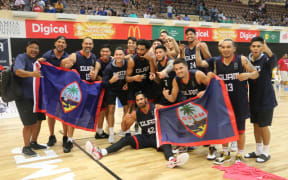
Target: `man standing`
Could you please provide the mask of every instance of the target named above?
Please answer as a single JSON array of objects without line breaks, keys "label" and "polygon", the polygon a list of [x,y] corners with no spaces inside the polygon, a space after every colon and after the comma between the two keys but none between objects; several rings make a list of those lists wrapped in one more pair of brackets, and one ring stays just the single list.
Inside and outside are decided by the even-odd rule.
[{"label": "man standing", "polygon": [[196,65],[196,47],[199,43],[201,46],[200,45],[201,49],[201,57],[205,59],[211,58],[211,56],[210,52],[206,43],[202,42],[201,42],[197,39],[196,30],[193,28],[187,28],[185,32],[186,38],[188,42],[188,47],[185,47],[185,45],[180,45],[180,57],[185,59],[188,65],[189,70],[194,69],[198,69],[198,67]]},{"label": "man standing", "polygon": [[33,64],[36,60],[39,53],[39,43],[35,41],[28,41],[26,48],[26,53],[20,54],[16,57],[14,66],[13,70],[18,77],[21,78],[21,82],[23,86],[23,98],[16,100],[16,105],[22,122],[24,126],[23,130],[23,134],[24,146],[22,149],[22,153],[29,156],[35,156],[37,155],[32,149],[36,150],[41,149],[46,149],[46,146],[38,145],[37,140],[41,126],[41,121],[47,119],[43,113],[34,113],[33,110],[34,103],[33,98],[33,77],[41,77],[41,72],[37,70],[33,71]]},{"label": "man standing", "polygon": [[[106,67],[112,60],[111,54],[111,50],[110,45],[106,45],[108,44],[105,45],[104,44],[100,50],[100,58],[96,60],[95,69],[95,71],[93,79],[102,80],[103,76],[103,73]],[[99,139],[108,138],[108,134],[105,133],[103,129],[104,116],[105,117],[106,115],[106,119],[108,118],[107,109],[107,102],[105,102],[106,97],[105,96],[107,96],[105,92],[104,96],[104,98],[103,100],[101,110],[98,117],[97,128],[95,136],[96,139]]]},{"label": "man standing", "polygon": [[[44,53],[42,58],[39,58],[38,61],[45,61],[55,66],[60,67],[61,63],[61,61],[65,58],[69,56],[69,55],[65,50],[67,46],[66,42],[66,38],[63,36],[58,36],[54,44],[55,48]],[[48,123],[50,134],[49,139],[47,145],[49,146],[53,146],[57,141],[54,133],[55,121],[57,121],[53,118],[48,116]],[[67,136],[67,124],[66,126],[63,122],[62,124],[63,128],[63,147],[67,141],[68,137]]]},{"label": "man standing", "polygon": [[127,102],[127,94],[128,86],[125,79],[126,77],[127,65],[127,61],[123,59],[125,58],[124,52],[122,48],[116,48],[115,52],[114,53],[114,60],[109,64],[108,64],[103,73],[103,77],[102,81],[104,86],[106,90],[105,100],[103,100],[107,103],[108,109],[108,119],[109,133],[109,137],[108,139],[109,143],[114,143],[114,123],[115,105],[116,97],[118,97],[120,101],[123,106],[124,115],[126,114],[128,109]]},{"label": "man standing", "polygon": [[[83,80],[90,81],[94,81],[95,79],[95,66],[96,56],[91,52],[94,46],[93,41],[94,40],[89,37],[87,37],[83,39],[82,44],[82,48],[81,50],[74,53],[73,53],[66,58],[61,61],[61,67],[67,68],[70,69],[76,69],[79,74],[80,74],[80,78]],[[68,126],[68,140],[65,146],[64,147],[64,153],[69,153],[73,147],[73,140],[72,138],[74,133],[74,129],[72,126]]]},{"label": "man standing", "polygon": [[[119,150],[124,147],[129,145],[136,149],[141,149],[150,147],[157,148],[155,123],[156,123],[154,112],[155,108],[154,104],[148,102],[146,96],[142,92],[138,92],[135,96],[136,96],[136,104],[137,106],[136,111],[134,111],[130,114],[125,115],[124,120],[122,123],[122,130],[125,131],[136,121],[138,122],[142,130],[142,134],[137,135],[133,136],[129,136],[121,138],[118,142],[104,149],[96,149],[89,140],[86,143],[86,151],[90,153],[97,161],[110,153],[115,152]],[[176,157],[173,155],[171,146],[169,143],[164,145],[160,146],[159,150],[163,151],[166,159],[168,168],[173,168],[177,166],[180,166],[186,163],[189,158],[189,154],[185,153],[181,154]]]},{"label": "man standing", "polygon": [[[239,135],[238,146],[238,152],[236,156],[236,161],[242,161],[243,157],[244,148],[245,142],[245,121],[249,116],[249,110],[247,88],[247,79],[256,79],[259,75],[256,69],[245,56],[235,55],[236,48],[233,40],[229,39],[224,39],[221,45],[222,47],[221,52],[222,56],[213,57],[203,62],[202,58],[200,54],[201,44],[197,45],[196,52],[196,62],[198,66],[211,69],[225,82],[234,111]],[[219,164],[223,164],[224,162],[231,161],[230,153],[228,148],[228,144],[223,144],[223,152],[220,157],[215,160],[214,163]]]},{"label": "man standing", "polygon": [[274,109],[277,105],[275,94],[271,81],[272,77],[272,72],[273,68],[277,65],[277,59],[265,42],[262,37],[254,37],[251,41],[250,50],[251,52],[248,57],[252,64],[255,66],[259,73],[259,77],[255,80],[249,80],[249,93],[251,121],[254,125],[254,133],[256,144],[256,151],[245,155],[245,158],[257,158],[256,162],[260,163],[264,163],[270,159],[269,148],[270,141],[271,135],[269,128],[272,122]]},{"label": "man standing", "polygon": [[278,73],[280,70],[281,83],[280,81],[281,85],[283,85],[284,87],[285,88],[288,84],[288,56],[287,54],[283,54],[285,55],[278,61]]}]

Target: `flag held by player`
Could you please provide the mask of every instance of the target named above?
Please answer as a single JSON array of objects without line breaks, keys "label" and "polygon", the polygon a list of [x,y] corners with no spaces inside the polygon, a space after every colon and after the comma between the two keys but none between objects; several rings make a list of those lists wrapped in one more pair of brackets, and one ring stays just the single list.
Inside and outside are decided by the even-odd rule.
[{"label": "flag held by player", "polygon": [[167,106],[156,110],[156,115],[157,121],[156,125],[157,131],[157,143],[158,147],[164,144],[171,144],[181,146],[195,146],[213,144],[221,144],[237,140],[239,136],[237,131],[237,127],[234,113],[225,84],[217,75],[216,77],[211,80],[202,98],[193,98],[171,106]]},{"label": "flag held by player", "polygon": [[101,106],[104,92],[102,89],[102,83],[98,81],[94,82],[90,82],[81,80],[80,75],[75,71],[57,67],[53,66],[46,62],[38,62],[34,64],[34,68],[40,67],[40,70],[43,77],[41,78],[34,78],[34,112],[42,112],[49,116],[61,121],[68,125],[76,128],[83,129],[89,131],[96,131],[97,118],[100,111]]}]

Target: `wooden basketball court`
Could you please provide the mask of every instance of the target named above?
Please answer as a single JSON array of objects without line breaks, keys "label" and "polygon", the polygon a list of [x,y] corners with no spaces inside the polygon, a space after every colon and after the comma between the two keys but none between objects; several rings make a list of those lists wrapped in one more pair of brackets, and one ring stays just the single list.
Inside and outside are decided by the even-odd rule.
[{"label": "wooden basketball court", "polygon": [[[223,172],[213,168],[214,164],[206,159],[208,148],[203,147],[199,147],[193,151],[189,152],[190,158],[188,162],[180,168],[170,169],[166,167],[166,161],[163,154],[151,148],[141,150],[137,150],[127,147],[116,153],[108,155],[99,161],[95,161],[82,151],[87,140],[91,141],[97,146],[102,148],[109,145],[107,140],[96,140],[93,133],[80,130],[76,130],[74,135],[75,143],[71,153],[65,154],[63,152],[62,143],[61,124],[57,121],[55,134],[58,141],[55,146],[44,151],[38,150],[40,156],[32,158],[24,157],[21,153],[21,147],[23,146],[22,131],[22,124],[19,118],[8,118],[0,115],[0,145],[0,153],[0,179],[69,179],[99,179],[103,180],[116,179],[136,179],[145,180],[164,179],[174,179],[204,180],[208,179],[219,180],[223,179]],[[271,160],[263,164],[256,163],[255,160],[246,159],[245,163],[272,174],[288,178],[288,156],[287,152],[288,146],[288,134],[287,130],[288,124],[288,92],[282,90],[277,94],[278,100],[278,106],[274,112],[273,124],[271,128],[272,135],[271,146],[270,145]],[[253,131],[253,127],[247,119],[246,130],[246,146],[245,153],[250,152],[255,150],[255,145]],[[49,133],[47,121],[43,121],[42,128],[37,142],[47,144]],[[115,116],[116,120],[115,132],[118,133],[120,129],[120,124],[122,113],[122,109],[118,108]],[[219,145],[217,150],[222,150]],[[121,137],[116,136],[118,140]],[[232,162],[226,165],[232,165]]]}]

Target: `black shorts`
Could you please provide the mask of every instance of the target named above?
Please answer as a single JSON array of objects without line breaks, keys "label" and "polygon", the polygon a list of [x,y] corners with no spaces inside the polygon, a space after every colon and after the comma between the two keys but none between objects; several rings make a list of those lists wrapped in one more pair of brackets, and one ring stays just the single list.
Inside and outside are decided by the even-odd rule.
[{"label": "black shorts", "polygon": [[150,135],[138,134],[140,135],[131,136],[134,138],[136,146],[134,147],[135,146],[131,146],[136,149],[141,149],[150,147],[157,148],[157,145],[155,133],[154,135]]},{"label": "black shorts", "polygon": [[123,106],[126,105],[127,105],[127,93],[129,92],[125,91],[118,92],[116,93],[117,92],[106,91],[106,99],[104,100],[107,104],[108,105],[115,105],[116,101],[117,96],[118,97],[120,101]]},{"label": "black shorts", "polygon": [[256,111],[251,109],[251,119],[250,117],[251,123],[258,124],[260,128],[261,127],[271,126],[272,122],[274,109],[272,109],[262,112]]},{"label": "black shorts", "polygon": [[36,123],[38,119],[39,120],[45,120],[46,118],[45,114],[43,113],[35,113],[33,112],[33,108],[34,104],[33,99],[21,99],[16,101],[16,106],[18,110],[18,112],[20,116],[21,122],[22,120],[23,125],[32,125]]},{"label": "black shorts", "polygon": [[240,117],[236,117],[236,121],[238,132],[239,133],[244,133],[245,131],[245,127],[246,119],[248,118],[244,117],[246,118]]}]

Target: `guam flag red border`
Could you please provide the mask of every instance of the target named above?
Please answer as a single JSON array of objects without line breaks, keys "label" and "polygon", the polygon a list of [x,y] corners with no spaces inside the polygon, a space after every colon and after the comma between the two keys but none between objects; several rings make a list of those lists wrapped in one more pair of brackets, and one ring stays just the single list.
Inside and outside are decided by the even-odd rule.
[{"label": "guam flag red border", "polygon": [[[103,99],[105,91],[104,88],[102,88],[98,103],[97,109],[95,115],[95,121],[94,128],[92,129],[82,127],[69,123],[62,119],[57,117],[54,115],[47,113],[47,110],[45,109],[40,109],[38,104],[39,96],[40,78],[33,78],[33,82],[34,100],[34,112],[39,112],[44,113],[48,116],[52,118],[56,119],[69,126],[71,126],[78,129],[82,129],[82,130],[95,132],[97,127],[98,117],[99,114],[101,110],[101,106]],[[59,67],[56,67],[47,62],[40,62],[38,61],[34,63],[34,69],[40,70],[41,64],[54,67],[55,68],[62,71],[72,71],[80,76],[80,74],[75,70],[68,69]],[[84,82],[88,84],[98,84],[103,82],[101,81],[99,81],[89,82],[85,80],[81,80]]]},{"label": "guam flag red border", "polygon": [[[198,97],[191,98],[181,102],[168,106],[164,106],[158,109],[155,109],[156,121],[156,131],[157,147],[159,148],[161,145],[166,144],[170,144],[178,146],[198,146],[212,144],[224,144],[230,142],[239,140],[239,136],[237,128],[236,120],[231,102],[229,96],[226,86],[224,82],[220,77],[216,76],[215,75],[214,79],[219,81],[220,83],[223,94],[223,98],[226,105],[228,114],[230,118],[232,127],[234,134],[234,136],[227,137],[227,138],[211,140],[205,140],[196,142],[184,143],[179,143],[167,141],[160,141],[162,140],[161,127],[159,117],[159,110],[164,109],[170,108],[177,105],[184,104],[192,100],[198,99]],[[212,80],[212,78],[209,83],[210,84]]]}]

